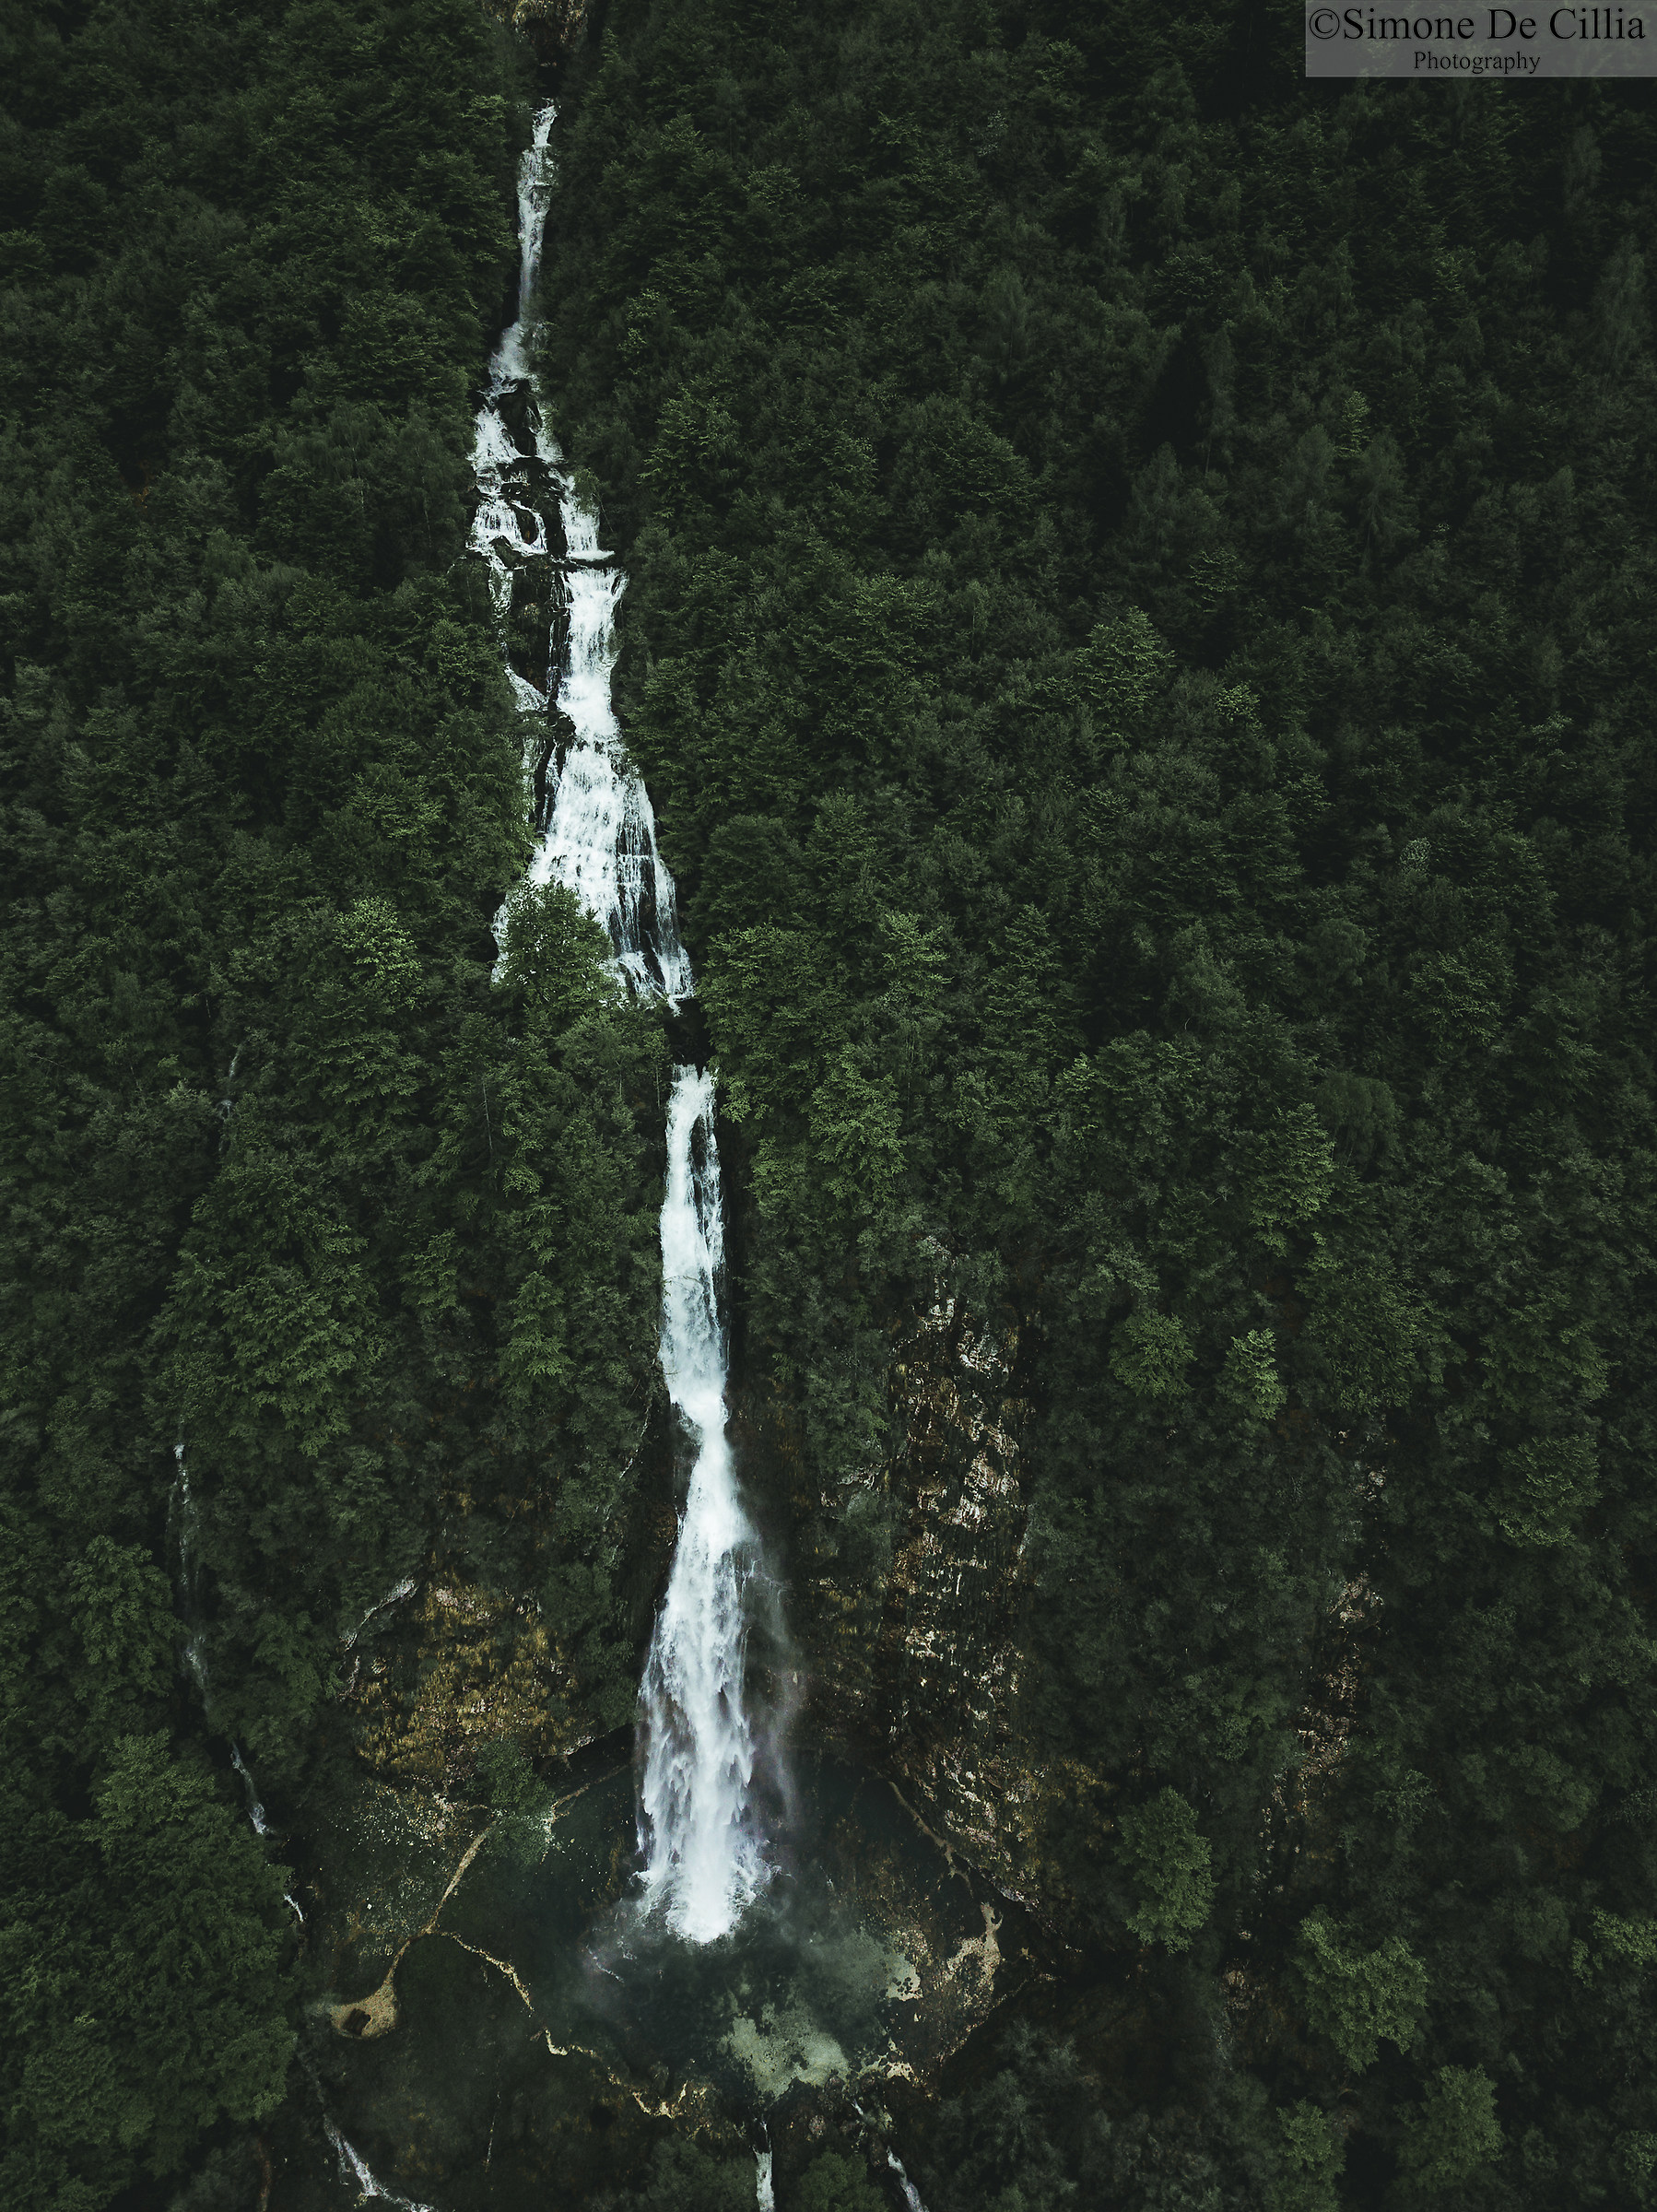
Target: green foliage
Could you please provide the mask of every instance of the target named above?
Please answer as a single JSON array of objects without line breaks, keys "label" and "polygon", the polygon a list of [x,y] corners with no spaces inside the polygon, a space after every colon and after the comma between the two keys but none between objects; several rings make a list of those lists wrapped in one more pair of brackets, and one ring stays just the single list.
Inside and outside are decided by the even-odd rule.
[{"label": "green foliage", "polygon": [[1523,1415],[1545,1409],[1562,1413],[1589,1406],[1604,1396],[1609,1382],[1608,1364],[1593,1342],[1590,1323],[1570,1317],[1569,1293],[1560,1286],[1544,1299],[1533,1299],[1498,1315],[1486,1337],[1483,1360],[1492,1404],[1502,1412]]},{"label": "green foliage", "polygon": [[[1084,1957],[1121,1925],[1105,1811],[1144,1776],[1175,1775],[1210,1854],[1212,1933],[1258,2114],[1126,2086],[1107,2153],[1086,2131],[1119,2066],[1011,2053],[937,2170],[949,2212],[1026,2185],[1136,2206],[1251,2200],[1285,2172],[1270,2113],[1349,2063],[1350,2190],[1380,2188],[1416,2067],[1482,2068],[1505,2110],[1500,2187],[1526,2208],[1641,2190],[1657,2058],[1640,1929],[1652,1889],[1653,1129],[1649,1042],[1652,543],[1651,323],[1638,250],[1653,216],[1653,120],[1636,86],[1451,102],[1419,86],[1306,88],[1288,19],[844,1],[758,18],[744,0],[618,0],[567,66],[543,356],[546,403],[629,562],[618,702],[678,880],[731,1131],[741,1380],[788,1431],[793,1554],[828,1556],[848,1483],[901,1479],[903,1317],[940,1302],[1017,1337],[1020,1494],[1029,1508],[1017,1718],[1030,1765],[1087,1780],[1032,1848]],[[484,925],[523,870],[523,763],[483,597],[464,571],[465,402],[504,279],[523,82],[462,0],[218,8],[114,1],[8,16],[0,191],[0,657],[6,883],[4,1688],[25,1803],[82,1822],[113,1735],[155,1735],[170,1453],[186,1407],[197,1619],[219,1724],[297,1787],[349,1627],[437,1542],[558,1614],[591,1711],[626,1717],[628,1462],[650,1387],[660,1041],[608,992],[592,934],[558,900],[522,900],[498,976]],[[1214,1990],[1191,1960],[1154,1961],[1162,2080],[1209,2077]],[[94,1653],[72,1573],[119,1624]]]},{"label": "green foliage", "polygon": [[235,1127],[233,1155],[196,1209],[170,1303],[182,1374],[200,1378],[181,1409],[198,1434],[229,1384],[229,1397],[243,1438],[253,1445],[271,1413],[306,1457],[315,1459],[348,1431],[352,1388],[376,1354],[377,1313],[365,1267],[366,1242],[337,1206],[318,1196],[246,1112]]},{"label": "green foliage", "polygon": [[1198,1831],[1194,1810],[1178,1792],[1168,1786],[1147,1803],[1122,1810],[1117,1820],[1119,1854],[1133,1879],[1139,1903],[1126,1924],[1145,1942],[1161,1942],[1172,1952],[1183,1951],[1210,1917],[1215,1895],[1210,1841]]},{"label": "green foliage", "polygon": [[1571,1946],[1571,1966],[1578,1978],[1591,1986],[1597,1975],[1611,1967],[1638,1971],[1657,1963],[1657,1918],[1629,1919],[1596,1908],[1591,1917],[1592,1942],[1579,1938]]},{"label": "green foliage", "polygon": [[672,2136],[657,2145],[645,2180],[618,2200],[627,2212],[748,2212],[754,2201],[754,2164],[751,2158],[723,2159],[682,2137]]},{"label": "green foliage", "polygon": [[478,1754],[476,1781],[481,1794],[495,1812],[507,1817],[530,1811],[545,1797],[545,1791],[517,1740],[508,1737],[492,1738]]},{"label": "green foliage", "polygon": [[1375,2064],[1381,2037],[1388,2039],[1403,2053],[1413,2048],[1427,2005],[1429,1985],[1427,1969],[1402,1937],[1394,1936],[1374,1949],[1366,1950],[1352,1943],[1327,1914],[1319,1911],[1303,1922],[1295,1957],[1305,1989],[1306,2018],[1313,2030],[1332,2041],[1348,2066],[1359,2071]]},{"label": "green foliage", "polygon": [[1566,1542],[1581,1515],[1599,1496],[1594,1452],[1586,1439],[1579,1437],[1536,1438],[1512,1447],[1503,1457],[1501,1499],[1498,1513],[1502,1531],[1516,1546],[1545,1547]]},{"label": "green foliage", "polygon": [[1325,1245],[1302,1277],[1310,1337],[1325,1358],[1334,1403],[1356,1413],[1378,1411],[1407,1404],[1417,1382],[1421,1321],[1394,1268],[1386,1260],[1344,1253]]},{"label": "green foliage", "polygon": [[202,1740],[232,1733],[274,1809],[347,1746],[333,1693],[390,1620],[370,1608],[429,1562],[535,1597],[580,1592],[558,1630],[573,1699],[612,1716],[634,1637],[617,1538],[634,1506],[628,1467],[652,1382],[659,1036],[607,981],[605,943],[563,894],[520,898],[499,982],[487,925],[527,859],[523,744],[482,584],[463,559],[470,402],[511,270],[515,163],[528,120],[527,63],[467,0],[271,0],[245,8],[114,1],[7,12],[0,25],[0,865],[9,901],[0,959],[0,1325],[6,1604],[0,1665],[10,1791],[0,1924],[13,1950],[0,2095],[9,2121],[6,2201],[95,2207],[186,2160],[206,2131],[265,2120],[284,2093],[297,2000],[283,1972],[293,1924],[229,1774],[214,1781]]},{"label": "green foliage", "polygon": [[825,2151],[813,2159],[802,2177],[795,2197],[800,2212],[880,2212],[885,2200],[871,2183],[862,2159]]},{"label": "green foliage", "polygon": [[1280,2137],[1277,2178],[1271,2183],[1267,2197],[1269,2212],[1338,2212],[1340,2200],[1337,2186],[1345,2164],[1345,2147],[1328,2114],[1316,2106],[1303,2100],[1292,2107],[1279,2109],[1276,2117]]},{"label": "green foliage", "polygon": [[283,1869],[270,1866],[243,1819],[220,1800],[208,1773],[180,1759],[162,1733],[112,1740],[91,1819],[69,1820],[7,1791],[5,1925],[8,2145],[0,2166],[0,2191],[8,2202],[47,2202],[55,2189],[98,2203],[145,2171],[159,2176],[178,2171],[201,2134],[223,2118],[245,2123],[268,2117],[282,2099],[296,2037],[285,2019]]},{"label": "green foliage", "polygon": [[903,1171],[903,1147],[895,1079],[887,1075],[870,1079],[859,1066],[853,1047],[843,1047],[810,1097],[809,1122],[813,1153],[821,1171],[823,1189],[838,1208],[852,1215],[879,1213],[889,1200]]},{"label": "green foliage", "polygon": [[[1109,9],[830,6],[755,18],[734,0],[621,0],[571,65],[542,362],[559,435],[593,476],[629,565],[617,697],[678,882],[739,1163],[730,1179],[743,1386],[787,1435],[792,1557],[832,1558],[839,1501],[875,1467],[902,1504],[907,1317],[940,1303],[1017,1336],[1028,1583],[1016,1625],[1019,1758],[1068,1777],[1022,1871],[1103,1952],[1122,1923],[1106,1808],[1174,1777],[1211,1851],[1213,1936],[1252,2074],[1278,2107],[1323,2097],[1333,2053],[1292,1966],[1315,1915],[1353,1972],[1401,1943],[1430,1983],[1430,2019],[1393,1991],[1416,2066],[1482,2065],[1542,2145],[1502,2178],[1527,2206],[1610,2191],[1613,2142],[1657,2128],[1639,2082],[1657,2077],[1650,1996],[1626,1966],[1584,1988],[1568,1964],[1595,1910],[1637,1918],[1652,1888],[1653,1192],[1649,1003],[1651,485],[1622,457],[1652,444],[1650,316],[1630,248],[1653,211],[1651,115],[1605,85],[1567,106],[1498,97],[1463,114],[1410,87],[1305,87],[1290,26],[1211,10],[1155,26]],[[1392,2157],[1404,2064],[1374,2020],[1378,2055],[1351,2090],[1352,2190]],[[1277,2156],[1267,2122],[1248,2171],[1179,2185],[1257,2194]],[[1146,2105],[1144,2162],[1179,2162]]]},{"label": "green foliage", "polygon": [[69,1587],[83,1651],[75,1674],[75,1690],[86,1708],[84,1725],[96,1742],[128,1731],[141,1719],[149,1702],[167,1694],[173,1671],[176,1625],[166,1581],[140,1547],[115,1545],[108,1536],[97,1536],[69,1572]]},{"label": "green foliage", "polygon": [[1178,1320],[1147,1308],[1127,1314],[1111,1337],[1111,1368],[1117,1380],[1136,1395],[1152,1400],[1171,1398],[1181,1392],[1193,1354],[1191,1344]]},{"label": "green foliage", "polygon": [[406,1005],[420,982],[420,964],[413,944],[394,906],[380,897],[358,899],[335,923],[339,942],[347,958],[370,981],[376,995],[390,1007]]},{"label": "green foliage", "polygon": [[1173,658],[1143,610],[1133,606],[1122,618],[1096,625],[1075,656],[1075,679],[1101,742],[1113,749],[1131,743],[1146,732],[1154,700],[1169,687],[1174,669]]},{"label": "green foliage", "polygon": [[530,1025],[555,1037],[582,1017],[617,1003],[621,989],[607,966],[611,949],[602,927],[587,913],[573,892],[557,881],[539,886],[526,882],[513,888],[507,900],[500,955],[494,977],[498,987],[522,1001]]},{"label": "green foliage", "polygon": [[1643,2209],[1657,2200],[1657,2134],[1634,2131],[1618,2137],[1614,2157],[1618,2178],[1628,2191],[1634,2202]]},{"label": "green foliage", "polygon": [[1111,2178],[1111,2131],[1072,2046],[1018,2024],[1003,2041],[993,2071],[963,2098],[944,2101],[916,2179],[924,2202],[940,2212],[1020,2212],[1025,2206],[1095,2200]]},{"label": "green foliage", "polygon": [[1314,1108],[1309,1104],[1275,1114],[1270,1126],[1252,1143],[1248,1171],[1248,1201],[1252,1218],[1270,1251],[1287,1251],[1286,1230],[1317,1216],[1329,1194],[1334,1177],[1334,1161],[1333,1143],[1322,1126]]},{"label": "green foliage", "polygon": [[1246,1416],[1262,1420],[1272,1420],[1287,1397],[1276,1366],[1275,1340],[1270,1331],[1252,1330],[1232,1341],[1227,1352],[1222,1375],[1222,1389],[1231,1404]]},{"label": "green foliage", "polygon": [[1414,2190],[1434,2195],[1462,2184],[1500,2155],[1504,2136],[1494,2112],[1494,2085],[1483,2069],[1443,2065],[1428,2084],[1421,2104],[1407,2113],[1400,2155],[1402,2171]]}]

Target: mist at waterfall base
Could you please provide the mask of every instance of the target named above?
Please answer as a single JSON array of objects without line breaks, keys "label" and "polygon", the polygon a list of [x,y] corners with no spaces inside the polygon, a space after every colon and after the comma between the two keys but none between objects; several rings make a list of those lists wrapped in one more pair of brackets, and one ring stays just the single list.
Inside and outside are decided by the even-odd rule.
[{"label": "mist at waterfall base", "polygon": [[[837,2111],[843,2084],[872,2112],[888,2102],[887,2079],[936,2064],[965,2023],[925,2018],[921,1979],[979,2001],[976,1959],[948,1979],[980,1908],[885,1786],[845,1763],[807,1754],[800,1761],[800,1855],[783,1839],[764,1889],[729,1934],[708,1945],[684,1940],[640,1911],[633,1844],[634,1776],[623,1761],[496,1824],[441,1915],[441,1933],[409,1945],[396,1968],[396,2030],[355,2041],[333,2033],[320,2049],[326,2108],[340,2135],[387,2192],[444,2212],[582,2204],[642,2169],[666,2122],[699,2131],[725,2156],[746,2161],[805,2100],[826,2096]],[[345,1811],[328,1853],[340,1901],[353,1898],[352,1988],[371,1988],[439,1896],[455,1861],[388,1792]]]}]

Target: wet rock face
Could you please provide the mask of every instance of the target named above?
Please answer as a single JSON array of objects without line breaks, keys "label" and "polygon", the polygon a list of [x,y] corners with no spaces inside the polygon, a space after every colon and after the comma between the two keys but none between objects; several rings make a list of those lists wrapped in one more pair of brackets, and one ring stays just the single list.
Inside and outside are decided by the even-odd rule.
[{"label": "wet rock face", "polygon": [[586,0],[481,0],[485,13],[506,24],[526,40],[539,59],[555,61],[571,53],[586,21]]},{"label": "wet rock face", "polygon": [[808,1683],[805,1730],[847,1743],[896,1782],[917,1818],[1002,1887],[1023,1892],[1031,1879],[1038,1786],[1017,1729],[1018,1626],[1025,1597],[1028,1513],[1019,1476],[1030,1410],[1017,1385],[1016,1328],[993,1329],[947,1300],[913,1324],[897,1345],[888,1380],[897,1449],[834,1493],[794,1496],[788,1614]]},{"label": "wet rock face", "polygon": [[469,1774],[479,1745],[511,1735],[535,1759],[564,1759],[599,1732],[600,1723],[583,1709],[573,1668],[533,1603],[505,1596],[456,1578],[431,1581],[411,1608],[407,1634],[353,1679],[347,1696],[358,1723],[360,1758],[370,1770],[390,1779],[445,1788]]},{"label": "wet rock face", "polygon": [[510,1738],[542,1771],[552,1770],[600,1737],[631,1725],[633,1690],[676,1534],[672,1435],[663,1400],[648,1408],[615,1531],[619,1566],[612,1581],[614,1612],[573,1649],[556,1603],[535,1593],[558,1559],[557,1487],[551,1484],[519,1500],[511,1523],[517,1547],[499,1559],[499,1572],[487,1583],[469,1569],[484,1542],[470,1531],[471,1501],[455,1498],[450,1547],[433,1558],[404,1602],[384,1612],[343,1663],[339,1711],[358,1761],[384,1784],[441,1792],[466,1791],[489,1747]]},{"label": "wet rock face", "polygon": [[[504,389],[493,401],[495,413],[506,429],[517,458],[496,464],[500,498],[473,497],[473,517],[482,510],[502,525],[487,537],[488,559],[501,566],[510,577],[510,601],[502,609],[503,641],[510,668],[540,691],[552,692],[569,644],[570,589],[566,575],[569,545],[558,478],[535,446],[538,411],[526,382]],[[471,559],[483,559],[483,543],[474,536]]]},{"label": "wet rock face", "polygon": [[[538,559],[513,562],[499,540],[496,547],[511,569],[511,597],[506,623],[508,656],[514,672],[540,688],[546,689],[567,647],[569,624],[569,588],[560,571],[549,561]],[[535,508],[550,535],[547,510],[557,514],[557,501],[549,496]]]}]

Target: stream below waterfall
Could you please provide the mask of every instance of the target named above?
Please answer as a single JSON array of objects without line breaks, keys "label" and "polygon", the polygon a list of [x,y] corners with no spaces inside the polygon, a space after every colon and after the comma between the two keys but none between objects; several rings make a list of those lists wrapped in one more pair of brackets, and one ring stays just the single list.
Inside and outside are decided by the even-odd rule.
[{"label": "stream below waterfall", "polygon": [[[667,1103],[660,1350],[686,1480],[676,1545],[642,1673],[634,1757],[598,1744],[529,1807],[498,1816],[364,1772],[317,1823],[307,2062],[320,2099],[324,2160],[286,2194],[300,2207],[374,2198],[445,2212],[585,2202],[643,2172],[659,2140],[675,2131],[748,2167],[758,2205],[788,2198],[830,2111],[843,2140],[859,2139],[895,2206],[919,2201],[888,2136],[887,2101],[935,2070],[984,2017],[1035,1971],[997,1901],[922,1830],[887,1786],[840,1759],[803,1752],[787,1771],[766,1705],[750,1695],[749,1634],[784,1650],[778,1605],[728,1437],[723,1206],[712,1070],[677,1066]],[[486,567],[504,641],[528,563],[560,580],[568,634],[536,680],[508,660],[531,769],[546,762],[531,884],[563,883],[608,930],[618,978],[673,1014],[695,991],[647,790],[629,764],[609,696],[617,610],[627,584],[542,418],[531,378],[526,328],[555,182],[551,105],[539,112],[520,174],[520,313],[497,347],[475,431],[477,508],[470,545]],[[552,707],[564,718],[562,757],[546,759]]]}]

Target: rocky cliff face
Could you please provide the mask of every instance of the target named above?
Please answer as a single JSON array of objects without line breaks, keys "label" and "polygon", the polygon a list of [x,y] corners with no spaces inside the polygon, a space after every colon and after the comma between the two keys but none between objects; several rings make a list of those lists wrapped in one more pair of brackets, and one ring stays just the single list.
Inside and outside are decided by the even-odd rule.
[{"label": "rocky cliff face", "polygon": [[837,1741],[871,1762],[899,1787],[915,1818],[1006,1891],[1043,1902],[1040,1838],[1054,1781],[1038,1772],[1019,1730],[1020,1623],[1027,1594],[1028,1512],[1021,1473],[1030,1411],[1018,1382],[1017,1327],[992,1325],[946,1299],[908,1324],[896,1346],[888,1381],[895,1449],[834,1492],[807,1490],[783,1421],[739,1401],[737,1435],[756,1464],[755,1484],[787,1500],[788,1618],[804,1679],[803,1733]]},{"label": "rocky cliff face", "polygon": [[[733,1432],[746,1485],[784,1580],[782,1666],[798,1680],[775,1686],[799,1746],[835,1745],[890,1780],[923,1830],[1002,1889],[1049,1914],[1064,1905],[1042,1852],[1043,1830],[1090,1778],[1057,1773],[1038,1759],[1020,1729],[1021,1631],[1029,1593],[1024,1465],[1031,1413],[1018,1371],[1018,1334],[945,1300],[908,1322],[895,1346],[888,1379],[893,1448],[835,1490],[809,1488],[787,1409],[747,1385],[734,1392]],[[576,1661],[532,1599],[496,1592],[438,1562],[379,1652],[352,1673],[346,1691],[360,1756],[388,1782],[444,1789],[464,1782],[485,1743],[511,1735],[536,1762],[560,1762],[615,1722],[594,1709]],[[674,1444],[657,1407],[625,1547],[630,1637],[640,1662],[676,1536]]]},{"label": "rocky cliff face", "polygon": [[570,53],[586,20],[586,0],[480,0],[484,13],[508,25],[529,43],[541,60],[551,61]]},{"label": "rocky cliff face", "polygon": [[376,1655],[349,1685],[359,1732],[359,1757],[386,1780],[442,1790],[465,1777],[484,1743],[510,1736],[538,1759],[564,1759],[591,1740],[600,1724],[584,1705],[575,1667],[533,1600],[504,1595],[475,1583],[434,1577],[416,1599],[404,1636],[386,1653]]},{"label": "rocky cliff face", "polygon": [[612,1532],[618,1563],[609,1579],[609,1617],[588,1621],[578,1644],[545,1591],[545,1578],[559,1558],[556,1487],[519,1500],[512,1520],[515,1543],[492,1577],[480,1575],[469,1499],[452,1498],[444,1535],[406,1603],[387,1613],[373,1638],[341,1659],[341,1713],[357,1756],[382,1782],[417,1793],[465,1789],[487,1746],[510,1737],[546,1772],[610,1732],[630,1731],[632,1691],[675,1545],[674,1445],[665,1402],[652,1405],[631,1468],[625,1504]]}]

